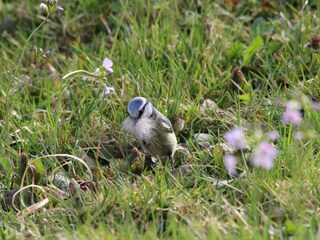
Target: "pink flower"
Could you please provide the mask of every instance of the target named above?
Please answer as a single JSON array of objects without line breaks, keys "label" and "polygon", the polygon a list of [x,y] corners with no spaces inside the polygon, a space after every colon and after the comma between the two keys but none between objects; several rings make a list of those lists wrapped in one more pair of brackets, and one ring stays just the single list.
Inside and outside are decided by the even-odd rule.
[{"label": "pink flower", "polygon": [[282,120],[285,124],[289,124],[291,123],[293,125],[299,125],[300,121],[301,123],[302,118],[302,114],[298,111],[287,110],[283,113]]},{"label": "pink flower", "polygon": [[231,176],[235,176],[237,173],[236,169],[237,163],[237,158],[231,154],[226,154],[224,157],[224,164],[227,170],[229,175]]},{"label": "pink flower", "polygon": [[279,133],[278,132],[274,130],[275,131],[271,131],[269,134],[269,139],[272,141],[276,141],[279,137]]},{"label": "pink flower", "polygon": [[252,161],[254,166],[264,168],[262,169],[270,170],[273,166],[273,161],[276,157],[278,153],[275,147],[271,144],[267,142],[261,142],[255,149],[252,156]]},{"label": "pink flower", "polygon": [[113,63],[110,59],[106,57],[103,62],[103,65],[109,73],[113,73],[114,72],[112,68],[113,64]]},{"label": "pink flower", "polygon": [[287,102],[284,113],[283,112],[282,121],[286,124],[299,125],[302,119],[302,113],[300,112],[301,108],[301,104],[297,101],[295,100],[291,100]]},{"label": "pink flower", "polygon": [[320,102],[314,101],[312,101],[311,104],[311,108],[314,110],[320,110]]},{"label": "pink flower", "polygon": [[246,146],[246,142],[245,137],[241,128],[237,127],[229,131],[224,134],[224,138],[228,144],[232,147],[236,147],[240,149],[244,149]]},{"label": "pink flower", "polygon": [[114,88],[112,87],[105,87],[105,88],[102,92],[102,94],[101,92],[102,97],[106,97],[107,96],[112,92],[114,92]]}]

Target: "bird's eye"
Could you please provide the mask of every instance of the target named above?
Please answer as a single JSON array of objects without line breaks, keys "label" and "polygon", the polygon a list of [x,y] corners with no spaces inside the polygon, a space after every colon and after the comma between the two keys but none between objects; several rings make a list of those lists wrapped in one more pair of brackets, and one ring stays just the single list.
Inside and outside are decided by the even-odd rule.
[{"label": "bird's eye", "polygon": [[146,107],[149,102],[147,101],[144,105],[138,112],[138,119],[141,117],[144,112]]},{"label": "bird's eye", "polygon": [[139,111],[138,118],[140,118],[141,117],[144,111],[144,109],[142,109]]}]

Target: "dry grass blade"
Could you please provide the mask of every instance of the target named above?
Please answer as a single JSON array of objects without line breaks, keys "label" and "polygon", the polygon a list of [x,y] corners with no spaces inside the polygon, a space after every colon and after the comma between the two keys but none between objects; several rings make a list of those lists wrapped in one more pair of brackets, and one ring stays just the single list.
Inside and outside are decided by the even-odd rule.
[{"label": "dry grass blade", "polygon": [[93,178],[93,176],[91,171],[89,167],[81,158],[68,154],[50,154],[52,155],[47,155],[39,157],[36,159],[34,160],[43,159],[41,158],[57,157],[68,157],[77,161],[84,165],[88,171],[91,181]]},{"label": "dry grass blade", "polygon": [[[40,189],[44,194],[45,192],[45,191],[43,187],[38,185],[30,184],[32,185],[25,186],[21,188],[16,192],[15,193],[12,198],[12,207],[18,212],[20,212],[20,210],[16,207],[15,202],[15,200],[18,194],[24,190],[30,188],[36,188]],[[21,201],[21,203],[24,207],[28,208],[24,205],[23,201]]]},{"label": "dry grass blade", "polygon": [[49,203],[49,199],[47,198],[46,198],[42,200],[41,201],[34,204],[28,207],[24,210],[21,212],[19,212],[20,216],[18,216],[23,218],[35,212],[43,207],[48,203]]}]

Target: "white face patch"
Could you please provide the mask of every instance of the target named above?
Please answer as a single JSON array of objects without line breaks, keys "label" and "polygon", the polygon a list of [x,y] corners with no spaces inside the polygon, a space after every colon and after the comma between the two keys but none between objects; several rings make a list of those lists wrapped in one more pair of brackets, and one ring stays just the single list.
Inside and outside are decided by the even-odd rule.
[{"label": "white face patch", "polygon": [[132,120],[131,118],[127,118],[123,124],[123,128],[122,128],[124,132],[134,135],[138,140],[143,139],[147,141],[148,140],[152,137],[153,130],[154,126],[154,122],[152,119],[146,118],[142,118],[137,121]]},{"label": "white face patch", "polygon": [[145,144],[149,142],[154,138],[153,133],[154,135],[154,121],[148,118],[142,118],[137,121],[132,120],[131,118],[127,118],[124,123],[122,129],[123,131],[132,135],[137,139],[146,152],[148,152],[148,149],[146,149]]}]

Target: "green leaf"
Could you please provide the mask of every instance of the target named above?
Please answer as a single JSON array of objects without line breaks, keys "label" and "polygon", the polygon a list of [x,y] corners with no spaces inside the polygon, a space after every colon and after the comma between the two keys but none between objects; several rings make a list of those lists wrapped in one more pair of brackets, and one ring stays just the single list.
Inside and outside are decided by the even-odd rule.
[{"label": "green leaf", "polygon": [[0,163],[3,169],[8,173],[12,172],[11,171],[10,166],[10,160],[0,155]]},{"label": "green leaf", "polygon": [[250,104],[251,100],[251,98],[249,94],[241,94],[239,97],[239,98],[242,102],[246,104]]},{"label": "green leaf", "polygon": [[263,44],[263,40],[258,34],[252,41],[248,47],[245,51],[243,57],[243,65],[246,65],[251,62],[251,60],[254,54],[262,47],[264,43]]},{"label": "green leaf", "polygon": [[268,55],[272,55],[273,54],[280,49],[283,45],[280,41],[271,41],[267,44],[266,45],[266,51],[265,53],[268,57]]},{"label": "green leaf", "polygon": [[250,28],[251,28],[250,34],[251,32],[252,36],[255,36],[265,34],[270,34],[274,31],[274,27],[269,21],[265,21],[263,17],[259,17],[255,19]]},{"label": "green leaf", "polygon": [[285,223],[285,233],[289,234],[293,234],[297,231],[297,227],[298,228],[296,224],[295,224],[290,220],[286,220]]},{"label": "green leaf", "polygon": [[228,50],[227,48],[226,55],[229,59],[240,59],[242,55],[243,51],[243,45],[240,43],[236,42],[232,44]]},{"label": "green leaf", "polygon": [[30,161],[30,162],[35,168],[36,179],[37,183],[41,183],[46,173],[46,169],[43,164],[41,160],[39,159],[35,160]]}]

